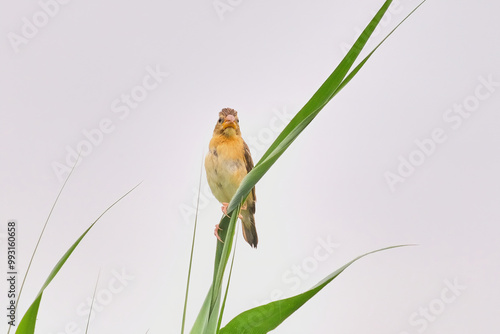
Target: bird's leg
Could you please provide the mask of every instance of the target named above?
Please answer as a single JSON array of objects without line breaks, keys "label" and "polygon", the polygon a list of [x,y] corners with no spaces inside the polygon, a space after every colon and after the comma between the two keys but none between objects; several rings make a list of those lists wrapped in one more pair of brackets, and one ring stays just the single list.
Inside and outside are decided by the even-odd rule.
[{"label": "bird's leg", "polygon": [[223,202],[222,205],[221,209],[225,216],[229,217],[227,213],[227,209],[229,205],[229,203],[227,203]]},{"label": "bird's leg", "polygon": [[219,227],[219,224],[216,224],[215,227],[214,234],[218,240],[222,243],[223,243],[223,242],[218,233],[219,230],[223,230]]},{"label": "bird's leg", "polygon": [[[229,203],[222,202],[222,208],[221,206],[222,211],[226,217],[230,218],[230,217],[227,213],[227,209],[229,205]],[[241,210],[246,210],[247,207],[245,202],[244,207],[242,206]],[[238,218],[243,219],[243,217],[240,212],[240,215],[239,213]]]}]

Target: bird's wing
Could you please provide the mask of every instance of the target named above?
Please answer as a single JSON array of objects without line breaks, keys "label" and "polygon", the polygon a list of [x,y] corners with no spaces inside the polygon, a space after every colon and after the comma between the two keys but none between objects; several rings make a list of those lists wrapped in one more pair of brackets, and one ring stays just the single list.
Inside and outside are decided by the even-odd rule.
[{"label": "bird's wing", "polygon": [[[245,142],[243,142],[244,146],[244,150],[245,166],[248,174],[252,169],[253,169],[254,165],[251,155],[250,150],[248,146]],[[254,187],[251,192],[252,192],[253,200],[256,201],[255,187]]]}]

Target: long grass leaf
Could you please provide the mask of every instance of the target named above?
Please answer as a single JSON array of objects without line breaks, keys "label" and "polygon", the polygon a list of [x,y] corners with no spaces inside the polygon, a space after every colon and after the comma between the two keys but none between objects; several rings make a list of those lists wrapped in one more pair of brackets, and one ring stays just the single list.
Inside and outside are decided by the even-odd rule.
[{"label": "long grass leaf", "polygon": [[90,306],[89,314],[87,320],[86,328],[85,330],[85,334],[88,334],[88,330],[90,323],[91,318],[93,309],[94,307],[94,303],[98,285],[100,276],[100,270],[99,270],[95,285],[93,294]]},{"label": "long grass leaf", "polygon": [[220,310],[218,322],[216,331],[217,333],[220,329],[222,321],[223,314],[224,312],[228,294],[231,278],[234,262],[236,251],[237,245],[238,235],[236,232],[235,241],[235,245],[233,251],[230,267],[228,274],[227,282],[224,296]]},{"label": "long grass leaf", "polygon": [[360,256],[349,262],[332,273],[313,287],[305,292],[295,296],[273,302],[247,310],[234,318],[223,328],[219,332],[219,334],[230,334],[234,333],[243,334],[264,334],[274,329],[315,295],[352,264],[363,257],[378,252],[398,247],[409,246],[407,245],[399,245],[385,248],[370,252]]},{"label": "long grass leaf", "polygon": [[229,213],[245,200],[251,190],[267,171],[299,135],[319,113],[335,94],[341,84],[351,68],[370,37],[391,4],[393,0],[387,0],[382,6],[358,38],[352,47],[340,63],[313,96],[293,118],[267,150],[251,172],[244,178],[232,199],[228,207]]},{"label": "long grass leaf", "polygon": [[222,250],[219,261],[216,261],[215,266],[214,265],[216,275],[214,277],[215,288],[214,289],[214,294],[212,297],[212,302],[214,302],[216,296],[220,294],[222,280],[227,262],[229,258],[234,238],[236,222],[238,218],[239,208],[232,216],[227,227],[227,232],[224,236],[223,242],[218,242],[218,248],[222,246]]},{"label": "long grass leaf", "polygon": [[28,309],[21,320],[15,334],[32,334],[34,333],[39,306],[45,289],[49,285],[81,241],[91,229],[100,219],[103,215],[140,185],[138,184],[122,196],[107,208],[87,229],[66,252],[61,258],[55,266],[51,272],[43,285],[34,301]]},{"label": "long grass leaf", "polygon": [[332,97],[334,96],[344,88],[359,71],[365,64],[368,60],[375,52],[399,27],[401,25],[412,15],[413,15],[416,10],[426,2],[426,0],[423,0],[420,4],[415,7],[405,18],[398,23],[370,53],[354,68],[342,82],[339,86],[337,90]]},{"label": "long grass leaf", "polygon": [[[35,255],[38,249],[39,245],[49,221],[51,216],[66,185],[77,165],[79,161],[81,152],[79,152],[77,158],[64,182],[63,183],[50,210],[43,227],[36,244],[29,261],[26,272],[23,278],[16,301],[15,305],[15,309],[17,312],[17,307],[28,275]],[[7,334],[9,334],[12,326],[9,325]]]},{"label": "long grass leaf", "polygon": [[195,321],[190,333],[193,334],[210,334],[215,333],[218,321],[218,314],[221,297],[221,290],[222,280],[231,249],[234,235],[236,222],[239,210],[238,210],[233,213],[232,219],[223,215],[219,224],[220,228],[219,235],[223,242],[217,240],[216,253],[214,264],[214,272],[211,286],[208,293]]},{"label": "long grass leaf", "polygon": [[[192,334],[199,334],[204,333],[207,326],[209,317],[211,310],[212,301],[213,285],[216,279],[218,268],[222,254],[224,243],[217,241],[215,258],[214,265],[214,269],[212,283],[203,304],[201,308],[190,332]],[[219,226],[220,228],[219,233],[219,237],[225,241],[228,230],[227,229],[230,220],[227,216],[223,215],[220,221]]]},{"label": "long grass leaf", "polygon": [[196,235],[197,223],[199,208],[201,189],[202,175],[203,163],[201,163],[198,192],[197,199],[195,218],[193,230],[192,242],[190,256],[186,288],[184,305],[181,329],[181,334],[184,333],[187,308],[189,289],[191,275],[192,265],[194,250]]},{"label": "long grass leaf", "polygon": [[[251,190],[300,134],[318,114],[323,108],[359,71],[383,41],[362,60],[360,64],[350,71],[360,53],[391,4],[392,0],[386,0],[341,62],[313,96],[295,116],[279,135],[252,170],[243,180],[229,204],[228,211],[230,215],[237,215],[238,208],[245,200]],[[206,300],[194,325],[200,331],[192,331],[192,333],[214,333],[211,324],[217,316],[214,311],[220,303],[220,284],[230,251],[225,248],[231,245],[226,242],[226,238],[221,236],[224,244],[218,243],[214,268],[214,278]],[[233,220],[222,219],[220,225],[228,228],[229,231],[233,231],[234,224]],[[228,236],[232,243],[232,232]]]},{"label": "long grass leaf", "polygon": [[212,297],[212,287],[210,287],[210,288],[199,312],[194,324],[193,325],[190,334],[203,334],[207,326],[210,312],[210,308]]},{"label": "long grass leaf", "polygon": [[211,334],[216,332],[218,322],[219,308],[221,300],[221,295],[223,279],[225,270],[231,251],[233,243],[235,231],[236,223],[240,209],[240,205],[233,213],[228,224],[226,233],[222,239],[224,242],[217,241],[217,248],[222,247],[219,260],[214,263],[214,271],[216,274],[213,279],[212,290],[212,298],[207,326],[205,330],[205,334]]}]

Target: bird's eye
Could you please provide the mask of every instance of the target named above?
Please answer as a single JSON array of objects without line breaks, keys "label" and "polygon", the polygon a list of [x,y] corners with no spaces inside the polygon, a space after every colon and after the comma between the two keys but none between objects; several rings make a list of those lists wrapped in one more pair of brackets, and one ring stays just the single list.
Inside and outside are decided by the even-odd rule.
[{"label": "bird's eye", "polygon": [[219,118],[218,123],[221,124],[222,124],[224,119],[223,118]]}]

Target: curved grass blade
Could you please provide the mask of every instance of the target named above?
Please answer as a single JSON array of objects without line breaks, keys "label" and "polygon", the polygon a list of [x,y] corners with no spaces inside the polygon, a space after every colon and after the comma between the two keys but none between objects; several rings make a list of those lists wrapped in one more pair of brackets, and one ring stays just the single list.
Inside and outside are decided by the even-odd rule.
[{"label": "curved grass blade", "polygon": [[[211,311],[212,303],[213,287],[222,255],[224,244],[217,240],[216,252],[215,256],[213,280],[203,304],[201,308],[190,332],[192,334],[200,334],[204,333],[208,325],[208,322]],[[226,238],[228,233],[228,228],[230,220],[227,216],[223,215],[219,223],[219,227],[221,228],[219,232],[219,236],[223,241],[227,239]]]},{"label": "curved grass blade", "polygon": [[[49,220],[62,193],[66,185],[77,165],[80,159],[80,151],[77,158],[63,184],[50,210],[43,227],[34,249],[28,264],[27,269],[22,281],[18,296],[16,300],[15,307],[15,311],[17,311],[17,306],[19,301],[28,275],[35,255],[49,221]],[[12,326],[9,325],[7,334],[9,334]]]},{"label": "curved grass blade", "polygon": [[212,304],[215,300],[220,295],[222,280],[227,262],[229,258],[231,251],[234,238],[236,222],[237,222],[238,216],[240,210],[240,206],[238,206],[237,210],[233,213],[229,221],[227,228],[227,232],[222,239],[223,241],[222,243],[218,241],[217,244],[217,250],[221,249],[220,256],[219,258],[216,258],[213,282],[214,282],[214,293],[212,297]]},{"label": "curved grass blade", "polygon": [[[322,109],[360,70],[375,51],[382,43],[377,46],[353,71],[349,71],[392,2],[388,0],[382,6],[338,66],[308,102],[295,116],[280,134],[248,175],[244,178],[232,199],[227,210],[230,215],[235,215],[234,211],[243,203],[251,190],[285,151]],[[226,244],[222,245],[218,243],[217,248],[213,282],[203,306],[193,328],[192,333],[215,333],[210,325],[217,316],[212,312],[220,304],[220,294],[216,290],[221,288],[216,283],[216,276],[222,278],[219,274],[222,267],[222,274],[227,263],[227,258],[229,253],[226,249]],[[222,219],[220,227],[228,225],[229,229],[234,231],[234,222]]]},{"label": "curved grass blade", "polygon": [[239,207],[232,215],[232,219],[225,216],[222,217],[219,225],[221,229],[219,235],[223,242],[217,241],[216,256],[215,256],[213,280],[211,286],[200,311],[191,330],[190,334],[196,334],[215,333],[218,321],[218,315],[221,298],[221,289],[224,272],[230,253],[234,237],[236,221],[238,219]]},{"label": "curved grass blade", "polygon": [[182,321],[181,330],[181,334],[185,333],[184,332],[187,307],[188,299],[189,288],[191,275],[193,255],[194,253],[194,248],[196,236],[197,222],[199,209],[199,205],[201,189],[202,175],[203,163],[202,161],[200,171],[199,184],[197,200],[195,218],[193,230],[192,243],[190,257],[186,287],[185,298],[184,304]]},{"label": "curved grass blade", "polygon": [[383,40],[364,58],[349,74],[342,82],[332,97],[334,96],[351,81],[351,79],[355,76],[368,60],[374,53],[399,27],[401,25],[421,6],[428,0],[423,0],[420,4],[415,7],[406,17],[397,24],[395,28],[391,30]]},{"label": "curved grass blade", "polygon": [[216,261],[214,265],[214,275],[212,287],[212,298],[207,326],[204,333],[207,334],[216,333],[216,328],[217,328],[221,297],[222,286],[224,274],[231,251],[235,233],[236,221],[237,221],[241,206],[238,206],[236,210],[233,213],[229,221],[227,228],[227,232],[222,239],[223,243],[217,240],[217,250],[221,249],[220,253],[220,257],[216,257]]},{"label": "curved grass blade", "polygon": [[228,334],[233,333],[246,334],[264,334],[274,329],[315,295],[352,264],[356,261],[370,254],[390,249],[410,245],[400,245],[385,248],[373,251],[360,256],[349,262],[332,273],[309,290],[296,296],[276,301],[250,309],[240,314],[234,318],[223,328],[217,333],[221,334]]},{"label": "curved grass blade", "polygon": [[230,284],[232,271],[233,269],[234,261],[237,245],[238,234],[236,234],[235,241],[235,245],[233,251],[231,263],[228,275],[226,288],[224,296],[220,310],[217,327],[216,332],[219,332],[221,326],[222,320],[223,315],[227,299]]},{"label": "curved grass blade", "polygon": [[336,93],[362,50],[389,7],[393,0],[387,0],[382,6],[355,42],[353,46],[332,73],[300,111],[296,114],[285,128],[279,135],[252,170],[243,180],[228,206],[228,213],[235,209],[237,205],[243,203],[251,190],[267,171],[317,115]]},{"label": "curved grass blade", "polygon": [[200,310],[193,326],[190,332],[190,334],[203,334],[207,326],[210,312],[210,305],[212,297],[212,287],[210,287],[209,291]]},{"label": "curved grass blade", "polygon": [[85,334],[88,334],[88,330],[94,305],[95,298],[100,276],[100,269],[99,271],[95,285],[93,294],[90,306],[89,315],[87,319],[86,329],[85,330]]},{"label": "curved grass blade", "polygon": [[34,334],[34,333],[38,311],[42,296],[44,291],[54,278],[81,241],[91,229],[100,219],[108,211],[141,184],[138,184],[122,196],[107,208],[90,226],[76,241],[67,251],[61,258],[55,266],[43,285],[34,301],[24,315],[16,331],[16,334]]}]

